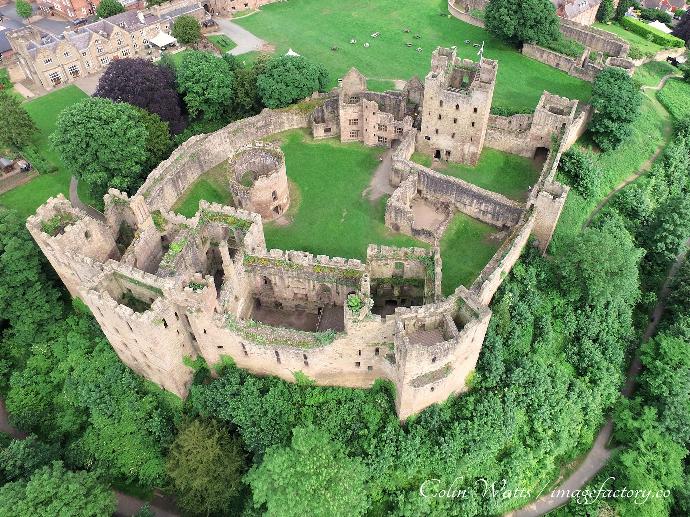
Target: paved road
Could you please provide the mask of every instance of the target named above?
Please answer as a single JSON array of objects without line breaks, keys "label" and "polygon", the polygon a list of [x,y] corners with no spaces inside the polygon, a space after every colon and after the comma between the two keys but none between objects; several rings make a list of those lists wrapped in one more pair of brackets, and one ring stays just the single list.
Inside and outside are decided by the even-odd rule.
[{"label": "paved road", "polygon": [[239,55],[254,51],[260,50],[267,43],[240,26],[233,23],[229,20],[224,18],[215,18],[219,28],[219,32],[223,33],[235,42],[238,45],[229,52],[233,55]]},{"label": "paved road", "polygon": [[105,218],[103,214],[92,207],[82,202],[79,197],[78,192],[78,181],[73,175],[70,181],[69,198],[72,205],[77,208],[85,212],[93,218],[100,221],[105,222]]},{"label": "paved road", "polygon": [[[72,27],[71,22],[55,17],[48,17],[32,23],[33,25],[53,34],[59,35],[66,30]],[[23,21],[16,12],[16,5],[14,1],[10,1],[7,5],[0,7],[0,11],[5,19],[0,24],[1,25],[8,26],[9,21],[12,21],[16,28],[20,27],[24,25]],[[34,8],[34,13],[36,13],[36,8]]]}]

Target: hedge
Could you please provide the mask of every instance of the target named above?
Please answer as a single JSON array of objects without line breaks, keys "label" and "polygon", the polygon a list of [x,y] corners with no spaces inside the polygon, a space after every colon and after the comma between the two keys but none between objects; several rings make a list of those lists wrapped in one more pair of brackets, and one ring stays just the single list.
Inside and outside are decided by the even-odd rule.
[{"label": "hedge", "polygon": [[666,34],[656,29],[641,21],[626,15],[620,20],[620,24],[626,29],[651,41],[661,46],[669,48],[680,48],[685,46],[685,42],[681,39],[669,34]]}]

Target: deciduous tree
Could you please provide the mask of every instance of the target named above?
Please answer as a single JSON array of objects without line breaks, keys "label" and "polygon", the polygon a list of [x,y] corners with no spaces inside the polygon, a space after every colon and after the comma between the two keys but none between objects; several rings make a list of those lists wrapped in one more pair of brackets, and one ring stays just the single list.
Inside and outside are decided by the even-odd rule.
[{"label": "deciduous tree", "polygon": [[606,67],[596,78],[593,85],[591,102],[595,109],[590,126],[590,130],[597,145],[605,152],[614,149],[631,134],[631,125],[637,118],[642,100],[638,85],[623,69],[615,67]]},{"label": "deciduous tree", "polygon": [[96,14],[101,18],[107,18],[114,15],[119,14],[125,11],[124,7],[121,3],[116,0],[101,0],[96,10]]},{"label": "deciduous tree", "polygon": [[690,43],[690,11],[686,11],[683,15],[681,19],[678,23],[673,30],[673,35],[679,38],[685,40],[686,44]]},{"label": "deciduous tree", "polygon": [[126,191],[131,191],[138,186],[142,179],[142,172],[149,157],[147,150],[147,142],[148,132],[138,109],[126,103],[116,103],[108,99],[93,97],[68,107],[58,117],[55,131],[51,136],[52,144],[72,174],[87,184],[94,195],[103,195],[110,186]]},{"label": "deciduous tree", "polygon": [[175,80],[174,73],[170,68],[159,66],[147,60],[137,58],[133,59],[128,58],[112,61],[101,77],[94,95],[110,99],[117,102],[125,102],[144,109],[159,116],[163,121],[168,122],[171,132],[176,134],[182,131],[187,124],[182,113],[182,101],[175,88]]},{"label": "deciduous tree", "polygon": [[61,462],[55,462],[36,471],[28,481],[19,481],[7,484],[0,488],[0,515],[11,515],[19,517],[53,517],[58,515],[88,517],[100,517],[113,514],[116,508],[115,496],[108,487],[101,485],[94,474],[85,472],[71,472],[64,469]]},{"label": "deciduous tree", "polygon": [[250,471],[246,477],[251,486],[255,505],[267,507],[266,515],[285,517],[310,515],[317,517],[328,517],[336,515],[362,516],[370,505],[366,487],[367,470],[361,460],[348,457],[342,444],[330,438],[327,433],[313,427],[295,428],[290,448],[274,447],[267,451],[262,463]]},{"label": "deciduous tree", "polygon": [[33,13],[33,9],[31,5],[28,1],[24,0],[16,0],[16,12],[21,18],[26,19],[31,17]]},{"label": "deciduous tree", "polygon": [[258,90],[264,105],[270,108],[279,108],[287,106],[314,93],[325,89],[328,78],[328,72],[322,65],[313,63],[300,56],[282,56],[268,60],[257,79]]},{"label": "deciduous tree", "polygon": [[0,145],[11,146],[17,148],[21,148],[29,144],[37,132],[37,128],[27,112],[16,98],[6,91],[0,89],[0,113],[2,113],[2,117],[0,117]]},{"label": "deciduous tree", "polygon": [[199,23],[196,18],[188,15],[179,16],[174,22],[171,33],[173,37],[177,39],[178,42],[184,45],[195,45],[201,40],[201,28]]},{"label": "deciduous tree", "polygon": [[227,61],[207,52],[192,51],[185,53],[177,69],[177,78],[180,92],[183,96],[188,111],[192,117],[202,116],[207,119],[218,120],[222,118],[231,101],[233,94],[234,78]]},{"label": "deciduous tree", "polygon": [[611,20],[615,13],[615,9],[613,4],[613,0],[602,0],[596,15],[597,20],[603,23],[607,23]]},{"label": "deciduous tree", "polygon": [[501,39],[507,41],[545,45],[556,41],[560,38],[559,21],[554,4],[549,0],[490,0],[487,6],[485,15],[487,29]]},{"label": "deciduous tree", "polygon": [[215,422],[206,422],[195,420],[183,428],[175,439],[168,456],[167,469],[176,492],[178,505],[189,513],[206,515],[228,513],[230,504],[242,487],[242,472],[244,468],[244,454],[239,440],[231,437],[225,429]]}]

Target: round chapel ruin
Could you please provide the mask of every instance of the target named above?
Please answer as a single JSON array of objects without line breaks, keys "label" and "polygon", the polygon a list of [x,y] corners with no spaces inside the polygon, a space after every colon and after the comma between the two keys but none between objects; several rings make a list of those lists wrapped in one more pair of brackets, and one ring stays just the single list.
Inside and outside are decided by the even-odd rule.
[{"label": "round chapel ruin", "polygon": [[[477,361],[491,315],[489,302],[531,236],[542,250],[546,250],[569,189],[553,180],[561,154],[585,129],[590,107],[545,92],[534,113],[502,117],[489,113],[499,63],[485,58],[477,62],[458,59],[454,49],[437,48],[432,55],[431,68],[423,83],[413,78],[402,91],[380,93],[368,91],[365,78],[353,68],[344,78],[340,87],[320,97],[320,106],[310,114],[298,109],[271,110],[231,124],[217,132],[191,137],[151,173],[143,186],[131,197],[112,189],[106,194],[104,218],[93,218],[70,204],[63,196],[49,199],[27,222],[28,229],[69,290],[88,305],[120,359],[140,375],[185,398],[194,374],[183,358],[202,357],[211,366],[227,355],[240,367],[259,375],[275,375],[292,382],[300,371],[321,385],[368,387],[378,378],[390,379],[396,388],[396,407],[401,419],[467,389],[466,381]],[[393,191],[386,204],[385,223],[391,229],[429,242],[430,248],[399,248],[369,244],[365,261],[266,248],[262,221],[283,215],[290,203],[284,156],[278,147],[260,141],[273,134],[294,128],[310,128],[314,138],[332,138],[394,148],[389,183]],[[484,146],[530,157],[540,152],[547,155],[541,175],[523,204],[410,161],[415,150],[438,159],[475,164]],[[452,215],[460,211],[503,230],[508,237],[472,284],[444,297],[441,291],[442,266],[438,243]],[[196,216],[187,218],[170,211],[182,194],[205,172],[228,160],[234,207],[202,202]],[[425,220],[419,207],[432,206],[439,217]]]}]

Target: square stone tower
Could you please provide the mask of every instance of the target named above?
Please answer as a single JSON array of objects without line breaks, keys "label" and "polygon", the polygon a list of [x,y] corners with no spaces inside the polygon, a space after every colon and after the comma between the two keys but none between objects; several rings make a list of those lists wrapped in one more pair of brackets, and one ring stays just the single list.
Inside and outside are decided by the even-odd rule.
[{"label": "square stone tower", "polygon": [[418,140],[418,149],[438,159],[475,165],[479,159],[483,147],[493,95],[498,65],[496,61],[482,58],[479,62],[458,58],[455,49],[438,47],[432,54],[431,71],[426,75],[422,116],[422,125]]}]

